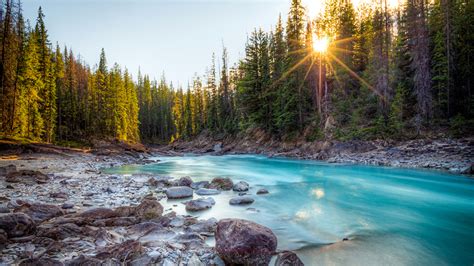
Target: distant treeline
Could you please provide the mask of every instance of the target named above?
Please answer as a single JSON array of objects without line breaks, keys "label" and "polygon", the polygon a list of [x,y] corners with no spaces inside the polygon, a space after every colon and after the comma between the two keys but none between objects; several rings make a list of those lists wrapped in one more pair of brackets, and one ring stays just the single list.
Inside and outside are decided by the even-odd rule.
[{"label": "distant treeline", "polygon": [[[432,4],[422,0],[409,0],[399,7],[390,8],[380,1],[355,9],[349,0],[328,0],[323,14],[314,19],[308,18],[300,0],[293,0],[284,26],[281,15],[271,33],[256,29],[247,39],[245,58],[233,67],[229,67],[226,48],[223,53],[219,71],[213,55],[210,67],[204,76],[196,76],[187,88],[175,88],[163,77],[159,82],[139,73],[135,82],[127,71],[116,64],[109,70],[103,50],[99,65],[92,68],[74,56],[72,51],[51,47],[40,8],[35,28],[31,28],[22,18],[20,2],[7,1],[2,5],[0,16],[1,25],[0,40],[2,47],[0,62],[1,112],[0,131],[2,135],[27,138],[47,142],[107,137],[130,141],[160,142],[164,143],[178,139],[190,139],[204,131],[213,134],[235,134],[253,128],[264,130],[276,138],[288,138],[303,137],[307,140],[330,138],[346,139],[403,138],[440,130],[455,134],[469,134],[473,124],[474,110],[474,98],[472,94],[474,45],[474,1],[466,0],[435,0]],[[313,44],[321,38],[329,38],[328,52],[313,50]]]}]

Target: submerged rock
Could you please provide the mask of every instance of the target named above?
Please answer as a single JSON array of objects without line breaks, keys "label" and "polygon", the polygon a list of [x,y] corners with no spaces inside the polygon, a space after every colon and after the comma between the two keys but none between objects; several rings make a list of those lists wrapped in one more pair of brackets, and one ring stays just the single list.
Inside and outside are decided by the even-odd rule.
[{"label": "submerged rock", "polygon": [[304,264],[299,258],[296,254],[290,251],[285,251],[281,253],[280,253],[277,258],[275,262],[275,266],[304,266]]},{"label": "submerged rock", "polygon": [[36,225],[32,218],[25,214],[17,212],[18,213],[4,214],[0,214],[0,229],[5,231],[9,238],[15,237],[21,237],[27,235],[29,235],[35,231]]},{"label": "submerged rock", "polygon": [[198,182],[194,182],[191,184],[191,188],[195,189],[199,189],[204,188],[209,185],[209,181],[200,181]]},{"label": "submerged rock", "polygon": [[243,181],[239,181],[238,183],[234,184],[233,189],[233,191],[241,192],[248,191],[249,189],[249,185],[248,183]]},{"label": "submerged rock", "polygon": [[250,204],[254,202],[254,199],[248,196],[238,196],[240,197],[235,197],[230,199],[229,202],[230,205],[239,205]]},{"label": "submerged rock", "polygon": [[263,189],[259,189],[256,194],[258,195],[267,194],[270,192],[266,189],[262,188]]},{"label": "submerged rock", "polygon": [[6,183],[7,182],[14,183],[19,183],[32,184],[36,183],[39,184],[43,184],[48,182],[50,178],[46,175],[38,171],[26,170],[19,170],[21,171],[16,171],[8,173],[5,178]]},{"label": "submerged rock", "polygon": [[268,265],[277,247],[277,238],[269,228],[263,226],[250,221],[238,219],[223,219],[218,222],[215,236],[216,242],[216,250],[221,258],[228,264],[259,265]]},{"label": "submerged rock", "polygon": [[179,187],[172,187],[167,189],[166,192],[168,199],[178,199],[192,197],[193,195],[193,190],[189,187],[181,186],[177,186]]},{"label": "submerged rock", "polygon": [[232,189],[233,188],[233,184],[232,180],[228,177],[215,177],[211,182],[208,187],[209,188],[223,190],[227,191]]},{"label": "submerged rock", "polygon": [[211,208],[215,203],[215,200],[211,197],[207,197],[209,198],[201,198],[194,200],[193,200],[186,202],[186,207],[185,207],[187,211],[193,211],[191,212],[198,211],[199,211]]},{"label": "submerged rock", "polygon": [[203,195],[201,196],[208,195],[216,195],[222,193],[219,190],[215,189],[199,188],[201,189],[198,189],[195,193],[198,195]]}]

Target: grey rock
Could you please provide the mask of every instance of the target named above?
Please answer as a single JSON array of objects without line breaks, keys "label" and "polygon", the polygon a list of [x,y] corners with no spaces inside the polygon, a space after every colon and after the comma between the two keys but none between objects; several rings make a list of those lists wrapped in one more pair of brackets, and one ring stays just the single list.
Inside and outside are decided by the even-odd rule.
[{"label": "grey rock", "polygon": [[239,181],[239,182],[234,184],[233,187],[233,191],[241,192],[248,191],[249,189],[249,185],[248,183],[243,181]]},{"label": "grey rock", "polygon": [[230,199],[229,204],[232,205],[243,205],[250,204],[254,202],[254,199],[250,197],[246,196],[238,196],[240,197],[235,197]]},{"label": "grey rock", "polygon": [[263,194],[267,194],[270,192],[266,189],[262,188],[263,189],[259,189],[256,194],[259,195]]},{"label": "grey rock", "polygon": [[72,209],[74,206],[74,204],[70,203],[63,203],[61,207],[63,209]]},{"label": "grey rock", "polygon": [[186,177],[181,177],[177,182],[178,186],[184,186],[191,187],[191,186],[193,183],[192,179],[188,176],[184,176]]},{"label": "grey rock", "polygon": [[189,187],[183,186],[180,186],[176,187],[167,188],[166,193],[168,199],[178,199],[192,197],[193,195],[193,190]]},{"label": "grey rock", "polygon": [[200,189],[205,187],[209,185],[209,181],[200,181],[198,182],[194,182],[191,184],[191,188],[196,189]]},{"label": "grey rock", "polygon": [[186,210],[192,212],[199,211],[207,209],[212,208],[213,205],[215,205],[215,200],[211,197],[207,197],[209,198],[201,198],[194,200],[193,200],[186,202]]},{"label": "grey rock", "polygon": [[197,195],[203,195],[201,196],[208,195],[216,195],[221,193],[222,192],[216,189],[199,188],[196,192]]}]

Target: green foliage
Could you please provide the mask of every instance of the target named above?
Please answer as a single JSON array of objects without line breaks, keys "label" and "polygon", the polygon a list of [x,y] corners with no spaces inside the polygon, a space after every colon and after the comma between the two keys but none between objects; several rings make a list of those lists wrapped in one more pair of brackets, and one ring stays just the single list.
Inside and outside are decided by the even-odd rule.
[{"label": "green foliage", "polygon": [[[0,135],[12,138],[55,143],[72,146],[91,138],[114,138],[122,141],[164,143],[184,139],[189,140],[203,133],[219,136],[231,135],[251,129],[258,129],[283,140],[302,140],[313,141],[328,138],[342,139],[406,138],[426,131],[425,125],[434,128],[447,127],[453,136],[472,135],[474,111],[473,74],[474,50],[474,2],[467,0],[450,1],[436,0],[428,5],[418,1],[410,1],[391,11],[381,2],[355,10],[350,0],[327,0],[324,13],[313,20],[308,19],[301,0],[292,0],[285,26],[280,15],[274,29],[267,33],[260,29],[252,32],[247,41],[244,58],[236,65],[230,66],[226,48],[224,48],[218,74],[214,54],[210,67],[205,76],[196,76],[185,92],[180,86],[176,88],[163,77],[158,82],[139,72],[135,82],[129,72],[116,64],[109,68],[104,48],[101,50],[99,63],[92,68],[74,56],[73,52],[65,47],[62,52],[58,45],[53,49],[50,44],[43,11],[39,9],[34,29],[27,28],[21,12],[21,3],[13,0],[2,1],[0,21]],[[313,37],[329,36],[331,41],[328,53],[313,52]]]}]

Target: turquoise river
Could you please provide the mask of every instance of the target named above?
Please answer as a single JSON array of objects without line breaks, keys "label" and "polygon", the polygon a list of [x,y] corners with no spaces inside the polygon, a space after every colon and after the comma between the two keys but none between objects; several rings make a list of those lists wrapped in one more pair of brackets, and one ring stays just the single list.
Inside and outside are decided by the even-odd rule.
[{"label": "turquoise river", "polygon": [[[138,166],[126,166],[108,169],[108,173],[133,174],[151,174],[176,177],[189,176],[195,181],[209,180],[217,176],[229,176],[235,181],[247,181],[251,187],[249,192],[256,201],[250,206],[230,206],[227,201],[237,193],[230,191],[213,197],[217,203],[211,210],[191,214],[203,218],[239,218],[251,220],[271,228],[278,238],[278,249],[295,251],[306,265],[474,265],[474,178],[435,171],[352,165],[330,164],[322,162],[281,158],[271,158],[253,155],[199,156],[190,155],[182,157],[157,157],[158,163]],[[186,214],[183,203],[162,199],[162,204],[181,214]],[[264,195],[254,195],[259,188],[266,188],[271,193]]]}]

